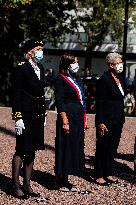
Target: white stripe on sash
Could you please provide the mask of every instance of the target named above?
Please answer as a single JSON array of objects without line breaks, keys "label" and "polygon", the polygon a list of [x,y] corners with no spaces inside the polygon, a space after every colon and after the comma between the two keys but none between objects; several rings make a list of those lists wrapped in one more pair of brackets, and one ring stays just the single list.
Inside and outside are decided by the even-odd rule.
[{"label": "white stripe on sash", "polygon": [[81,104],[83,105],[83,103],[82,94],[80,89],[76,83],[75,83],[73,79],[70,78],[72,77],[67,77],[73,85],[74,86],[75,86],[78,91],[79,96]]}]

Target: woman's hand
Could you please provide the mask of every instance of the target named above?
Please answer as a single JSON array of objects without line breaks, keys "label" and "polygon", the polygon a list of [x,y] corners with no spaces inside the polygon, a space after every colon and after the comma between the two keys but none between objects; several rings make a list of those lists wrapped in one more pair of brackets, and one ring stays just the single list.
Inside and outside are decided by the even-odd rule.
[{"label": "woman's hand", "polygon": [[107,127],[103,124],[99,124],[98,127],[98,134],[99,132],[100,136],[104,136],[106,131],[107,133],[108,131]]},{"label": "woman's hand", "polygon": [[63,126],[62,127],[65,134],[68,134],[69,132],[69,123],[63,123]]},{"label": "woman's hand", "polygon": [[69,123],[67,115],[65,112],[61,112],[60,115],[62,119],[62,124],[63,122],[62,126],[64,133],[67,134],[69,133]]}]

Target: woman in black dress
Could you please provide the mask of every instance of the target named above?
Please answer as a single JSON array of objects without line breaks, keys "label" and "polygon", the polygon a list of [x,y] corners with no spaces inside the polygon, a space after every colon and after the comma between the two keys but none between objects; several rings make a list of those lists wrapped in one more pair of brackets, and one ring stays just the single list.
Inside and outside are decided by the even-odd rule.
[{"label": "woman in black dress", "polygon": [[[12,116],[13,120],[15,120],[16,140],[16,151],[13,157],[12,164],[12,176],[14,196],[20,199],[24,199],[28,196],[35,197],[40,195],[34,192],[31,187],[30,182],[33,167],[35,156],[35,151],[37,150],[44,149],[44,132],[45,110],[45,102],[44,93],[45,81],[44,68],[39,62],[43,57],[43,43],[34,38],[26,41],[26,42],[22,48],[24,53],[26,57],[26,61],[19,64],[15,71],[13,75],[13,81],[12,85],[13,89],[13,93]],[[20,184],[19,177],[22,164],[23,164],[23,188]]]},{"label": "woman in black dress", "polygon": [[72,184],[68,182],[68,175],[72,175],[81,176],[85,166],[84,145],[84,129],[86,126],[86,119],[85,106],[84,95],[83,90],[78,77],[77,72],[79,69],[77,58],[74,56],[65,54],[61,58],[59,68],[59,73],[56,80],[55,85],[55,95],[57,111],[56,131],[55,148],[55,172],[58,188],[63,187],[67,187],[70,191],[72,188]]}]

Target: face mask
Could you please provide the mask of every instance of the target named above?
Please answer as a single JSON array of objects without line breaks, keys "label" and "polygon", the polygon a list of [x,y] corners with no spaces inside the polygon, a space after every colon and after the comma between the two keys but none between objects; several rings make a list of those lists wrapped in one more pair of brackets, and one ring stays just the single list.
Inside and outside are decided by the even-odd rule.
[{"label": "face mask", "polygon": [[78,72],[79,68],[79,67],[78,63],[72,63],[74,64],[70,64],[70,69],[72,73],[74,73]]},{"label": "face mask", "polygon": [[39,51],[35,51],[34,56],[35,61],[38,62],[43,59],[43,51],[41,50],[37,50]]},{"label": "face mask", "polygon": [[124,64],[120,63],[116,65],[116,69],[117,73],[121,73],[123,70],[123,65]]}]

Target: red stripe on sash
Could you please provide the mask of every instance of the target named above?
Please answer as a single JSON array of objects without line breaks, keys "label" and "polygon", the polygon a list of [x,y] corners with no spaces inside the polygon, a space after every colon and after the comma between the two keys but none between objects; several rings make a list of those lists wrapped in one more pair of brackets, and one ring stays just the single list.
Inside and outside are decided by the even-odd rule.
[{"label": "red stripe on sash", "polygon": [[[74,84],[67,78],[69,77],[67,77],[62,74],[60,74],[72,87],[76,90],[78,97],[80,101],[81,102],[80,95],[78,90]],[[82,104],[83,103],[81,103],[81,104]]]},{"label": "red stripe on sash", "polygon": [[[73,84],[75,83],[73,83],[68,79],[69,78],[60,73],[61,76],[73,87],[76,91],[81,104],[82,104],[79,92],[75,85]],[[87,116],[85,108],[84,110],[84,129],[86,129],[87,125]]]}]

